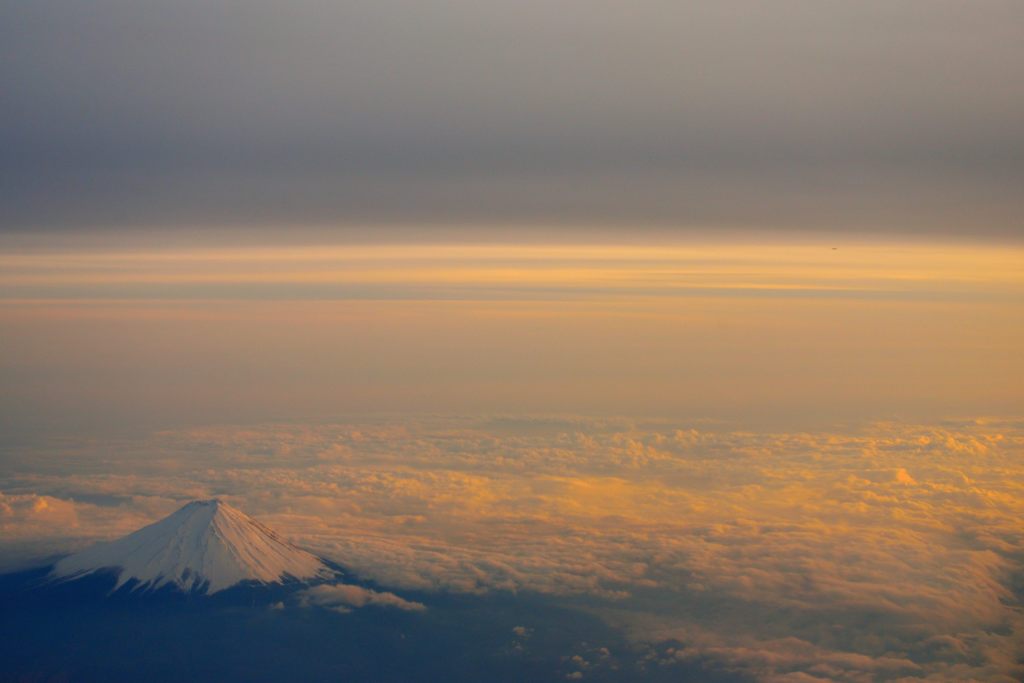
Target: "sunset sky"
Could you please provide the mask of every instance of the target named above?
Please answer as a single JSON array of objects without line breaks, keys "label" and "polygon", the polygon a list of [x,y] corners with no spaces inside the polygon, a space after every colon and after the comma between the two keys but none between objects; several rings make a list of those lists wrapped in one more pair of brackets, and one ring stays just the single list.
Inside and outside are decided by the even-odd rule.
[{"label": "sunset sky", "polygon": [[0,569],[16,568],[139,528],[194,498],[221,496],[308,547],[388,587],[471,595],[529,591],[597,615],[639,647],[681,641],[669,659],[760,681],[1017,680],[1022,676],[1024,511],[1024,4],[1011,0],[829,0],[414,2],[32,0],[0,3],[0,350]]}]

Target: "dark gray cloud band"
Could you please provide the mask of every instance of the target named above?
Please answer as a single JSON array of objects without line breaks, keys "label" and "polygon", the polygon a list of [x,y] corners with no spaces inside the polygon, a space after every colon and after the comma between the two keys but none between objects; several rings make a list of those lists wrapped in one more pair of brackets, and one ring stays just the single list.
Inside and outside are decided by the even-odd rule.
[{"label": "dark gray cloud band", "polygon": [[1017,2],[990,0],[967,4],[950,0],[723,2],[464,2],[230,2],[43,1],[0,4],[1,76],[4,94],[0,197],[0,230],[79,227],[457,223],[801,228],[1020,236],[1024,206],[1018,191],[1024,172],[1024,86],[1016,73],[1024,58],[1024,8]]}]

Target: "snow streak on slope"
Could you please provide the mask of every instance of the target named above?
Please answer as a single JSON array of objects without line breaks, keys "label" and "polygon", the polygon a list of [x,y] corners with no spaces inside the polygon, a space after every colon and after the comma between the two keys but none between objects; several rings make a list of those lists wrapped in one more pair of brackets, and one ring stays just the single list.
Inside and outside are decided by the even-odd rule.
[{"label": "snow streak on slope", "polygon": [[332,572],[317,557],[286,542],[269,529],[238,510],[219,500],[191,502],[164,519],[117,540],[96,545],[58,561],[54,568],[54,576],[75,578],[103,569],[120,569],[117,588],[135,578],[142,587],[155,588],[170,584],[185,591],[202,590],[212,594],[243,581],[269,583],[280,582],[285,578],[306,579],[333,576]]}]

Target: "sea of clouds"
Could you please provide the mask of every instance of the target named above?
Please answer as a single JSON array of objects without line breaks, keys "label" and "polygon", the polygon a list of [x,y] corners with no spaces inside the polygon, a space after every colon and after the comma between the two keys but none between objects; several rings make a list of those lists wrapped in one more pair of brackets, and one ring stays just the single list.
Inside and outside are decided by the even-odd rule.
[{"label": "sea of clouds", "polygon": [[[385,586],[413,591],[482,594],[498,591],[539,593],[593,613],[624,629],[637,644],[672,642],[660,656],[743,673],[762,681],[1020,680],[1024,653],[1024,421],[1003,419],[958,420],[935,424],[877,423],[822,431],[777,433],[739,431],[720,424],[564,417],[392,418],[326,424],[231,426],[160,432],[137,438],[60,441],[5,449],[0,487],[0,567],[11,569],[133,530],[196,498],[223,497],[287,537]],[[356,594],[309,594],[307,601],[347,611],[381,598],[365,590]]]}]

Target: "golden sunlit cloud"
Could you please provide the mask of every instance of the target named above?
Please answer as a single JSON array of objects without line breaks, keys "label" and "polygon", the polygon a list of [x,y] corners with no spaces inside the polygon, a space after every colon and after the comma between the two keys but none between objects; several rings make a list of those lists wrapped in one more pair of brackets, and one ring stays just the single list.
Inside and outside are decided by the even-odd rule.
[{"label": "golden sunlit cloud", "polygon": [[[751,432],[686,422],[549,416],[375,420],[350,423],[203,427],[168,431],[93,447],[53,443],[41,447],[61,472],[32,471],[28,466],[43,451],[26,448],[17,462],[23,474],[8,479],[8,487],[56,494],[0,494],[1,554],[20,541],[40,550],[118,535],[176,508],[179,500],[225,496],[303,544],[395,589],[483,594],[507,590],[589,600],[591,610],[628,629],[636,641],[679,640],[679,659],[704,659],[767,679],[829,663],[831,680],[848,681],[915,675],[944,680],[1006,680],[1021,669],[1013,660],[1024,622],[1013,605],[1012,578],[1024,541],[1019,521],[1024,512],[1024,422],[998,419],[948,421],[931,424],[883,423],[812,432]],[[347,586],[307,593],[307,601],[343,611],[368,603],[421,612],[423,605],[388,594]],[[95,473],[88,465],[96,447],[119,474]],[[123,500],[118,507],[76,500]]]}]

